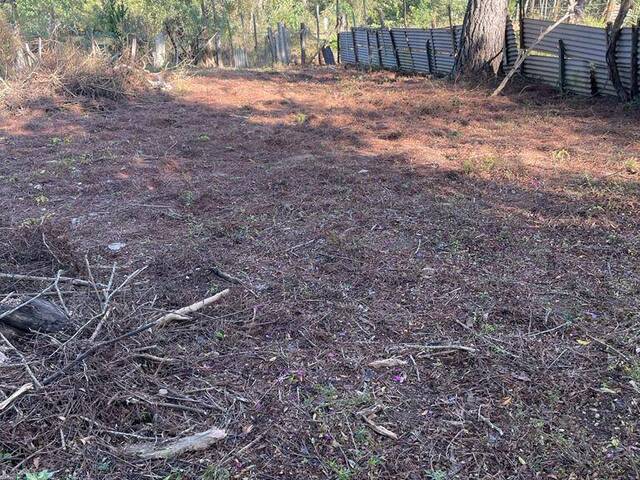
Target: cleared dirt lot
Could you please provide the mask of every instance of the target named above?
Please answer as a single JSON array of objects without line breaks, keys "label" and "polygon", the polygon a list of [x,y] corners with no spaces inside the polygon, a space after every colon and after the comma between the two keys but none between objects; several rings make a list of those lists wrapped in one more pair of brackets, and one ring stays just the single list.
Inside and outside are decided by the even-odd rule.
[{"label": "cleared dirt lot", "polygon": [[[233,294],[192,323],[142,335],[101,353],[42,393],[27,396],[0,418],[0,450],[6,459],[0,470],[15,477],[16,471],[57,470],[57,478],[269,478],[406,479],[487,478],[621,479],[639,476],[640,316],[639,210],[640,136],[638,111],[601,100],[565,98],[529,87],[493,101],[483,89],[472,90],[422,78],[323,70],[279,72],[215,72],[182,81],[173,92],[140,97],[123,104],[93,105],[45,98],[22,110],[0,113],[0,264],[5,271],[52,276],[62,264],[70,275],[86,278],[85,253],[100,280],[106,280],[115,260],[118,280],[143,265],[150,265],[133,289],[124,292],[99,337],[107,339],[138,325],[161,309],[176,309],[230,285]],[[120,453],[121,445],[197,432],[215,426],[228,429],[229,437],[215,448],[168,461],[143,462]],[[16,342],[43,377],[71,360],[88,342],[93,326],[66,350],[41,336]],[[19,360],[0,367],[0,388],[5,396],[29,379]],[[100,309],[75,288],[68,301],[78,327]],[[373,421],[399,435],[397,441],[375,433],[356,413],[377,403],[385,407]],[[36,291],[43,286],[2,280],[0,293]],[[368,368],[371,360],[400,357],[407,365],[384,369]],[[243,282],[232,285],[215,274],[218,268]],[[126,244],[118,253],[107,249],[114,241]],[[426,346],[469,346],[473,351]]]}]

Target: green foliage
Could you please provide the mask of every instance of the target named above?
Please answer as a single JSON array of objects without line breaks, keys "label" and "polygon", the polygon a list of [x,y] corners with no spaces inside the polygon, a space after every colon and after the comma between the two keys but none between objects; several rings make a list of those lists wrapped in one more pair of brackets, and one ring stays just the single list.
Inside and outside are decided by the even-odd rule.
[{"label": "green foliage", "polygon": [[104,5],[103,12],[101,12],[102,19],[104,23],[104,31],[112,36],[118,41],[122,41],[125,35],[125,23],[128,15],[129,9],[123,2],[122,0],[106,0]]},{"label": "green foliage", "polygon": [[41,470],[43,471],[35,472],[26,472],[24,475],[24,480],[47,480],[52,479],[54,475],[53,472],[52,472],[45,470]]}]

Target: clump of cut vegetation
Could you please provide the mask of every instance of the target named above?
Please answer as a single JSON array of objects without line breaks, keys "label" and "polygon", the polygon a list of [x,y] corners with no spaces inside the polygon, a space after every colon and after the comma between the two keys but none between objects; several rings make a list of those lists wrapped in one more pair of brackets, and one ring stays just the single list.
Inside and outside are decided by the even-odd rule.
[{"label": "clump of cut vegetation", "polygon": [[[143,71],[129,64],[123,59],[113,60],[105,53],[99,50],[88,52],[79,46],[69,42],[51,42],[40,59],[32,60],[31,65],[26,64],[21,68],[11,70],[8,79],[0,89],[0,100],[10,108],[18,108],[39,98],[62,96],[95,100],[119,100],[142,92],[148,84]],[[11,56],[5,57],[0,52],[0,63],[5,65],[4,69],[8,71],[11,64]]]}]

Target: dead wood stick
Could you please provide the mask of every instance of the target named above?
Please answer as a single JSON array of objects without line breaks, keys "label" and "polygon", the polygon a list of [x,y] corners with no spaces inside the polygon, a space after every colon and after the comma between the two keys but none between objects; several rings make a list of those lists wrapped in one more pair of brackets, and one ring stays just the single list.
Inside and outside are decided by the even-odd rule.
[{"label": "dead wood stick", "polygon": [[[0,273],[0,278],[3,278],[15,280],[41,281],[48,282],[54,282],[56,279],[56,277],[48,277],[16,274],[4,273]],[[87,281],[75,278],[60,276],[58,279],[59,282],[70,283],[73,285],[80,286],[92,287],[94,285],[92,283]],[[95,284],[101,287],[105,287],[105,285],[101,284]]]},{"label": "dead wood stick", "polygon": [[215,443],[226,438],[226,431],[215,428],[185,437],[179,438],[159,445],[154,443],[129,446],[124,449],[124,453],[136,454],[142,458],[147,459],[168,459],[190,451],[198,451],[207,449]]},{"label": "dead wood stick", "polygon": [[534,44],[525,50],[521,51],[512,68],[500,84],[491,95],[492,98],[500,94],[510,80],[515,74],[524,61],[544,38],[547,35],[555,29],[562,23],[569,18],[572,12],[571,8],[562,18],[560,18],[557,22],[550,26],[540,34]]},{"label": "dead wood stick", "polygon": [[32,383],[27,383],[18,388],[15,392],[2,402],[0,402],[0,412],[4,410],[12,404],[16,400],[26,393],[28,391],[33,389],[34,387]]},{"label": "dead wood stick", "polygon": [[398,435],[390,430],[373,422],[369,417],[362,416],[363,421],[374,431],[379,434],[386,437],[390,438],[394,440],[398,440]]},{"label": "dead wood stick", "polygon": [[433,345],[411,344],[403,344],[393,349],[405,349],[412,348],[425,350],[440,351],[446,351],[455,350],[464,351],[470,353],[476,353],[477,349],[475,348],[457,344]]},{"label": "dead wood stick", "polygon": [[[175,319],[189,319],[184,316],[188,313],[194,313],[202,308],[218,301],[229,293],[230,289],[226,289],[213,296],[165,315],[151,322],[145,324],[133,330],[112,339],[95,344],[91,347],[80,354],[74,360],[40,382],[43,388],[64,376],[71,370],[86,359],[102,349],[134,336],[158,326],[163,325]],[[23,386],[0,405],[0,412],[6,408],[28,391],[35,387],[30,383]]]},{"label": "dead wood stick", "polygon": [[167,314],[155,321],[156,326],[163,326],[174,320],[183,320],[188,319],[187,315],[218,301],[229,293],[230,289],[226,289],[208,298],[200,301],[188,306]]}]

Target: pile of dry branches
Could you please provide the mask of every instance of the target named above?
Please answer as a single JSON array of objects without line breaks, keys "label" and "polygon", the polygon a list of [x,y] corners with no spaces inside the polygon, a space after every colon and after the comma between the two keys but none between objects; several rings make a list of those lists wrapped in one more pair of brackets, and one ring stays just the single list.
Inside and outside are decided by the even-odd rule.
[{"label": "pile of dry branches", "polygon": [[[27,65],[20,69],[13,68],[0,87],[0,96],[8,106],[18,107],[37,98],[61,96],[116,100],[134,95],[145,89],[148,84],[143,70],[129,63],[124,57],[112,58],[100,50],[88,51],[70,42],[59,42],[49,41],[39,57],[31,53],[30,60]],[[8,48],[6,58],[0,52],[0,64],[4,64],[8,73],[15,60]]]},{"label": "pile of dry branches", "polygon": [[[0,286],[0,303],[10,298],[43,298],[55,303],[69,315],[71,325],[66,332],[54,335],[37,332],[11,337],[0,331],[0,423],[3,427],[0,450],[3,454],[4,466],[0,467],[0,477],[19,474],[33,467],[34,456],[46,459],[48,469],[75,458],[80,458],[91,452],[95,455],[128,455],[145,459],[166,457],[204,448],[224,438],[226,433],[208,422],[206,431],[195,433],[192,425],[185,430],[184,422],[173,421],[171,415],[162,419],[149,417],[151,410],[161,408],[175,413],[200,416],[215,407],[207,397],[208,389],[191,393],[174,391],[157,377],[158,369],[166,365],[180,365],[179,355],[173,351],[176,325],[167,326],[170,322],[181,323],[188,329],[199,323],[193,314],[222,300],[230,291],[225,289],[183,308],[165,310],[159,307],[155,286],[144,278],[145,266],[132,270],[99,264],[99,259],[92,263],[85,256],[83,266],[70,266],[68,273],[58,272],[49,277],[42,271],[48,261],[63,257],[64,241],[46,229],[38,228],[43,240],[36,245],[34,235],[22,235],[25,242],[14,243],[14,253],[33,245],[33,258],[17,258],[7,248],[0,257]],[[74,467],[81,472],[96,468],[95,462]],[[15,259],[25,263],[21,273],[5,269],[17,270]]]}]

